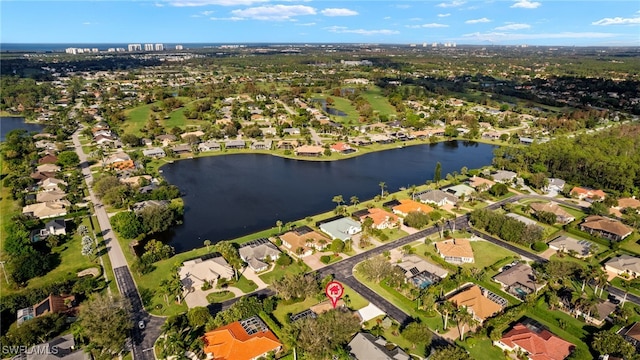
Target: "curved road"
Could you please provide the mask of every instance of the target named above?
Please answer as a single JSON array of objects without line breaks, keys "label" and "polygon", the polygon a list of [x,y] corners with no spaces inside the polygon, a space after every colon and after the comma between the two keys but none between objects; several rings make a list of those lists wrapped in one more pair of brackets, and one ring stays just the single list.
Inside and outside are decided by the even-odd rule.
[{"label": "curved road", "polygon": [[[152,316],[145,311],[136,285],[132,277],[125,257],[121,247],[114,235],[110,224],[108,215],[103,204],[95,194],[91,186],[94,180],[89,167],[87,155],[83,152],[79,137],[82,127],[80,127],[72,136],[73,143],[77,154],[80,160],[80,168],[86,182],[91,201],[94,205],[94,212],[97,218],[114,274],[116,283],[121,294],[130,301],[132,308],[132,317],[135,327],[131,335],[129,344],[134,359],[150,360],[155,359],[152,349],[154,344],[161,332],[160,328],[166,319]],[[145,322],[145,329],[139,329],[137,323],[141,320]]]}]

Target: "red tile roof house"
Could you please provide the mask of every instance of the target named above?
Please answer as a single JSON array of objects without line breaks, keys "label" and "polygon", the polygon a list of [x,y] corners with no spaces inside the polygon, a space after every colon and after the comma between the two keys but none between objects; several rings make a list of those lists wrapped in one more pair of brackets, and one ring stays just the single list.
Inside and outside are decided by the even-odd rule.
[{"label": "red tile roof house", "polygon": [[575,196],[580,200],[584,199],[597,200],[601,200],[606,197],[606,193],[601,190],[590,189],[586,188],[579,187],[575,187],[570,191],[570,195]]},{"label": "red tile roof house", "polygon": [[244,320],[231,323],[208,332],[204,336],[204,351],[207,360],[253,360],[266,357],[269,352],[276,353],[282,348],[282,344],[271,330],[257,317],[252,317]]},{"label": "red tile roof house", "polygon": [[494,342],[494,345],[504,350],[511,351],[522,351],[526,353],[527,359],[534,360],[562,360],[569,356],[576,346],[556,336],[547,330],[543,329],[535,328],[518,323],[499,340]]},{"label": "red tile roof house", "polygon": [[333,152],[337,152],[343,154],[347,154],[351,153],[355,151],[349,144],[346,144],[342,142],[338,142],[330,147],[331,151]]}]

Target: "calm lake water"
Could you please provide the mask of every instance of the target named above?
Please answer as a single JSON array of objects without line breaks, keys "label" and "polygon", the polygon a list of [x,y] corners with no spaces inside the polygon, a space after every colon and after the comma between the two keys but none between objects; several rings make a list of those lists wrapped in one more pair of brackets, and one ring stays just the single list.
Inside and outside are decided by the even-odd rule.
[{"label": "calm lake water", "polygon": [[45,127],[41,124],[25,123],[24,118],[18,117],[0,117],[0,141],[4,141],[6,134],[13,130],[18,129],[22,129],[26,130],[30,132],[32,131],[39,132]]},{"label": "calm lake water", "polygon": [[442,162],[442,177],[465,166],[470,169],[491,164],[494,146],[483,144],[454,141],[428,145],[420,145],[367,154],[359,157],[331,162],[321,162],[294,160],[260,154],[239,154],[182,160],[162,167],[163,175],[167,181],[178,186],[185,194],[185,207],[184,224],[176,227],[162,237],[180,252],[203,246],[203,241],[208,238],[213,242],[231,239],[275,226],[277,220],[288,222],[333,209],[337,205],[331,201],[335,195],[342,195],[346,203],[355,194],[361,201],[369,199],[380,193],[379,182],[385,182],[389,192],[398,191],[400,187],[408,187],[413,184],[419,185],[433,179],[436,162]]}]

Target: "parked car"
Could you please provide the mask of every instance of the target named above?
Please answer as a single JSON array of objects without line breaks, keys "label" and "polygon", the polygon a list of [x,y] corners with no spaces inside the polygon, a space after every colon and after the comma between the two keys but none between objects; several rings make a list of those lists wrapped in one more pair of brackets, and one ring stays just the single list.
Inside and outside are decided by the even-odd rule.
[{"label": "parked car", "polygon": [[144,329],[145,327],[145,325],[144,320],[140,320],[138,323],[138,328],[140,329]]}]

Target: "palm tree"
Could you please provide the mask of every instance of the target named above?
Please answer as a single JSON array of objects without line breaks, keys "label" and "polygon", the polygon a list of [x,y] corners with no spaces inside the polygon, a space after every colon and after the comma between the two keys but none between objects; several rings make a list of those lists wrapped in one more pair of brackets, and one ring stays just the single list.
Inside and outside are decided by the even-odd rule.
[{"label": "palm tree", "polygon": [[593,277],[595,284],[594,294],[598,294],[598,288],[600,288],[600,294],[597,296],[601,296],[604,289],[608,281],[608,279],[607,275],[602,268],[598,266],[593,268],[594,272]]},{"label": "palm tree", "polygon": [[474,319],[472,314],[468,312],[465,306],[461,306],[456,314],[456,317],[461,337],[459,340],[464,341],[465,325],[467,325],[471,328],[475,324],[476,320]]},{"label": "palm tree", "polygon": [[409,191],[412,200],[415,200],[415,194],[417,190],[417,186],[414,184],[410,186]]},{"label": "palm tree", "polygon": [[283,223],[281,220],[277,220],[276,223],[277,228],[278,226],[278,231],[280,232],[282,231],[282,227]]},{"label": "palm tree", "polygon": [[381,182],[380,181],[379,186],[381,190],[381,198],[385,197],[384,196],[384,189],[386,188],[386,184],[385,182]]},{"label": "palm tree", "polygon": [[210,246],[211,244],[211,240],[207,239],[204,242],[205,247],[206,245],[207,251],[208,253],[209,251]]},{"label": "palm tree", "polygon": [[438,307],[438,311],[443,315],[444,319],[444,330],[448,329],[447,328],[448,323],[448,319],[450,315],[455,310],[452,303],[448,301],[443,301],[445,302],[440,303]]},{"label": "palm tree", "polygon": [[354,207],[354,209],[359,202],[359,198],[356,196],[351,196],[350,201],[350,202]]},{"label": "palm tree", "polygon": [[341,195],[337,195],[333,197],[332,202],[335,202],[339,207],[344,201],[343,196]]}]

